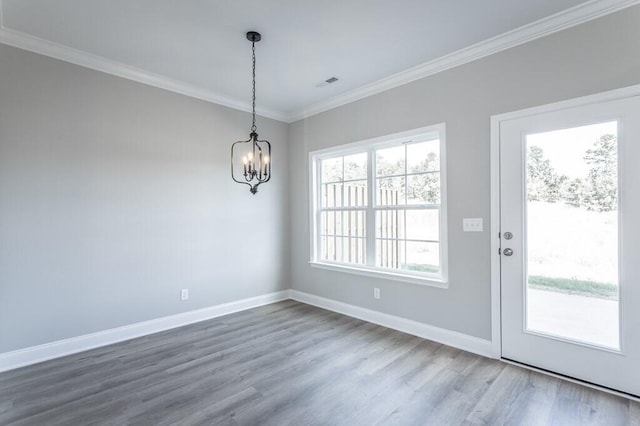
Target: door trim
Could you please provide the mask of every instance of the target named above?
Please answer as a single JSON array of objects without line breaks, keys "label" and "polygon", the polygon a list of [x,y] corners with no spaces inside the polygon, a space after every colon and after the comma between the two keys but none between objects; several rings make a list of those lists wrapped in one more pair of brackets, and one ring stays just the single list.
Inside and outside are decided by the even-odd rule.
[{"label": "door trim", "polygon": [[502,313],[501,304],[501,275],[500,271],[501,259],[499,254],[500,244],[499,236],[501,219],[500,214],[500,124],[505,121],[587,105],[623,99],[640,95],[640,84],[631,86],[540,106],[490,116],[490,195],[491,215],[490,225],[491,247],[491,343],[492,355],[496,358],[502,359],[501,317]]}]

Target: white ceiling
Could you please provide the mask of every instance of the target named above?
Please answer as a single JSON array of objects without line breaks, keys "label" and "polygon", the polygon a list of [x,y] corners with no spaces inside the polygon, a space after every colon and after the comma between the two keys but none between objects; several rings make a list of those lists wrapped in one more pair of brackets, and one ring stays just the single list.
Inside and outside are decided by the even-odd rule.
[{"label": "white ceiling", "polygon": [[[244,32],[255,29],[263,34],[263,40],[257,44],[257,95],[260,113],[287,121],[438,71],[438,67],[449,67],[515,44],[635,3],[629,0],[368,0],[316,1],[304,0],[1,0],[1,41],[123,76],[246,110],[250,106],[251,50]],[[338,83],[317,87],[319,83],[332,76],[339,77]]]}]

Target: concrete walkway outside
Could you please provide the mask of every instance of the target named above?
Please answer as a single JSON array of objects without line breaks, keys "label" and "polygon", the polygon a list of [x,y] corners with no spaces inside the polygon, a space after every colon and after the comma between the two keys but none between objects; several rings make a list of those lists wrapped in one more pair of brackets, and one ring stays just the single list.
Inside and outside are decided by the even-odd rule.
[{"label": "concrete walkway outside", "polygon": [[619,326],[618,301],[535,289],[528,289],[528,329],[565,338],[617,349],[619,348]]}]

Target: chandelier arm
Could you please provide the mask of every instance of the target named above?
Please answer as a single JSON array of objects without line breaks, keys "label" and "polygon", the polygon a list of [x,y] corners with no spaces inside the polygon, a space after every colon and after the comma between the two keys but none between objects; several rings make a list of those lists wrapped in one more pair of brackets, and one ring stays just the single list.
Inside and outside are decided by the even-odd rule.
[{"label": "chandelier arm", "polygon": [[267,176],[266,175],[266,179],[265,179],[260,183],[265,183],[269,181],[270,181],[271,177],[271,173],[270,168],[269,166],[269,172]]},{"label": "chandelier arm", "polygon": [[[269,181],[271,177],[271,162],[269,162],[267,166],[267,172],[266,176],[265,174],[263,179],[258,179],[260,183],[265,183]],[[269,141],[265,140],[259,140],[256,142],[262,143],[267,145],[268,151],[267,155],[270,156],[271,154],[271,145]],[[262,147],[259,146],[261,145],[257,145],[261,152],[263,151]]]},{"label": "chandelier arm", "polygon": [[236,182],[241,184],[245,184],[251,187],[252,185],[251,183],[237,180],[238,179],[234,179],[236,178],[232,176],[232,179]]},{"label": "chandelier arm", "polygon": [[233,144],[232,143],[231,152],[231,172],[232,178],[235,182],[249,185],[251,188],[251,184],[247,182],[236,179],[234,172],[233,162],[234,160],[234,148],[236,144],[238,144],[250,142],[250,140],[246,140],[248,141],[238,141]]}]

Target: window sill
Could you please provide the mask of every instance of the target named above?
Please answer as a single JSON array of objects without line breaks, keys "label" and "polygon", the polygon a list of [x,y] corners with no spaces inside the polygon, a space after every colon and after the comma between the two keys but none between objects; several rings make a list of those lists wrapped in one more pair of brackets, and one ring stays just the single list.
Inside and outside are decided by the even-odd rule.
[{"label": "window sill", "polygon": [[336,271],[366,276],[403,282],[440,288],[448,288],[448,281],[433,277],[399,273],[363,267],[357,267],[349,265],[338,264],[314,261],[310,261],[309,263],[311,267]]}]

